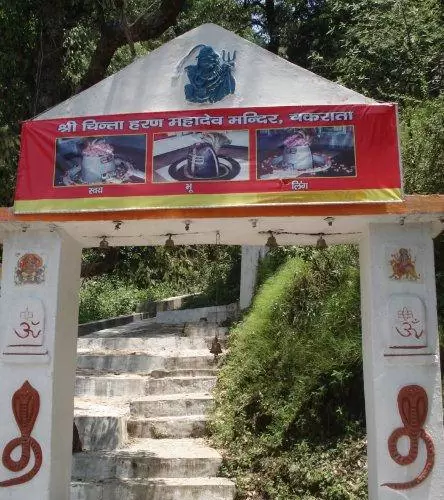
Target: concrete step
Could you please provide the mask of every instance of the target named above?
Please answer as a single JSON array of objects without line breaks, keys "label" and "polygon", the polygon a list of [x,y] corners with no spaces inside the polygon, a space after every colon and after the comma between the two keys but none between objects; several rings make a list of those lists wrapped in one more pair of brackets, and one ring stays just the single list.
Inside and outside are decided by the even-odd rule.
[{"label": "concrete step", "polygon": [[205,350],[188,350],[178,353],[176,352],[172,353],[167,351],[161,352],[144,353],[120,351],[106,352],[100,352],[92,354],[79,354],[77,360],[77,366],[81,369],[108,371],[114,373],[149,373],[154,370],[200,369],[215,368],[214,358],[206,348]]},{"label": "concrete step", "polygon": [[148,378],[146,385],[146,395],[174,394],[193,393],[210,393],[215,385],[217,378],[212,376],[202,377],[185,377],[168,377],[156,379],[154,378]]},{"label": "concrete step", "polygon": [[129,437],[142,438],[166,439],[193,438],[204,437],[206,433],[206,419],[205,415],[190,415],[186,416],[168,416],[160,417],[129,419],[127,427]]},{"label": "concrete step", "polygon": [[[75,419],[84,452],[73,454],[71,500],[234,500],[235,486],[231,481],[217,476],[222,460],[220,454],[206,445],[201,437],[205,434],[206,414],[213,402],[211,392],[217,380],[218,364],[208,350],[216,333],[223,347],[227,337],[227,329],[207,321],[179,325],[157,324],[147,320],[90,334],[78,340],[78,366],[76,382]],[[179,312],[174,318],[181,317],[188,321],[188,313]],[[219,311],[204,311],[208,313],[219,315]]]},{"label": "concrete step", "polygon": [[191,394],[181,394],[159,395],[151,396],[131,401],[129,405],[131,418],[147,418],[169,416],[201,415],[206,413],[211,407],[213,403],[213,399],[211,395],[207,394],[201,394],[197,393]]},{"label": "concrete step", "polygon": [[87,338],[92,338],[123,337],[147,337],[183,335],[185,325],[184,323],[174,324],[163,324],[155,322],[151,319],[146,319],[127,324],[105,328],[93,332],[83,336],[82,339]]},{"label": "concrete step", "polygon": [[213,336],[216,334],[221,337],[228,333],[228,328],[224,327],[220,327],[217,323],[205,321],[199,322],[180,322],[176,324],[155,322],[151,319],[147,319],[124,325],[99,330],[83,336],[78,340],[100,338],[138,338],[174,337],[199,336]]},{"label": "concrete step", "polygon": [[129,403],[123,400],[108,398],[108,401],[96,401],[89,398],[84,399],[80,398],[75,398],[74,405],[74,421],[76,425],[83,450],[112,450],[120,447],[128,441],[127,426],[127,421],[129,417]]},{"label": "concrete step", "polygon": [[157,370],[150,372],[150,376],[154,378],[159,378],[183,376],[187,377],[218,376],[219,368],[209,368],[207,369],[196,369],[164,370]]},{"label": "concrete step", "polygon": [[219,324],[223,321],[237,317],[239,312],[239,308],[237,303],[221,306],[214,306],[192,309],[185,309],[173,311],[158,312],[155,319],[156,322],[162,324],[167,324],[188,323]]},{"label": "concrete step", "polygon": [[218,378],[213,376],[199,377],[176,377],[154,378],[147,376],[136,374],[132,374],[128,375],[124,374],[106,374],[108,375],[91,376],[81,375],[76,377],[75,394],[76,397],[118,397],[130,399],[147,395],[184,393],[210,393]]},{"label": "concrete step", "polygon": [[135,439],[128,447],[117,450],[104,452],[87,452],[77,453],[73,455],[72,479],[86,481],[167,477],[200,477],[205,476],[209,477],[217,475],[222,459],[219,453],[207,446],[203,440],[199,439]]},{"label": "concrete step", "polygon": [[228,328],[224,327],[220,327],[218,324],[214,323],[201,322],[199,323],[187,323],[184,325],[182,335],[187,336],[193,338],[212,338],[216,335],[221,339],[227,338]]},{"label": "concrete step", "polygon": [[72,482],[71,487],[71,500],[190,500],[233,500],[235,495],[235,484],[228,479],[213,477],[202,477],[200,478],[164,478],[132,480],[85,482]]},{"label": "concrete step", "polygon": [[118,397],[130,399],[134,397],[141,397],[146,395],[146,383],[147,377],[142,375],[134,374],[129,375],[123,374],[113,375],[115,374],[109,374],[105,375],[93,376],[81,375],[76,377],[75,388],[75,396],[80,397],[90,396],[101,397]]},{"label": "concrete step", "polygon": [[[148,351],[174,351],[179,353],[185,350],[204,350],[210,348],[214,335],[207,335],[199,336],[186,336],[168,335],[152,337],[118,337],[78,338],[77,351],[80,354],[111,351],[135,351],[139,352]],[[225,334],[218,337],[222,347],[225,348],[227,340]]]}]

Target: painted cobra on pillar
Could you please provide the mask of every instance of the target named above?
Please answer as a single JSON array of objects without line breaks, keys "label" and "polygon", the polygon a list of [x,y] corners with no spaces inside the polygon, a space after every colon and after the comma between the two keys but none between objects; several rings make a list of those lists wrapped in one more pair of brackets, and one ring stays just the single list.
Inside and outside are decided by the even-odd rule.
[{"label": "painted cobra on pillar", "polygon": [[[411,481],[399,483],[385,483],[382,485],[397,490],[403,490],[410,489],[420,484],[428,477],[434,466],[435,454],[434,444],[431,437],[423,428],[428,412],[428,399],[426,391],[420,386],[416,385],[410,385],[402,388],[399,392],[397,400],[399,412],[404,426],[394,430],[388,440],[388,448],[391,458],[398,464],[403,466],[411,464],[417,460],[419,443],[422,438],[426,447],[426,463],[421,473]],[[398,450],[398,440],[404,436],[409,437],[409,451],[407,455],[401,455]]]},{"label": "painted cobra on pillar", "polygon": [[[42,464],[42,451],[39,444],[31,435],[36,420],[40,409],[40,397],[38,392],[26,381],[14,394],[12,398],[12,407],[16,422],[22,435],[12,440],[5,446],[2,456],[2,462],[5,467],[12,472],[21,472],[27,467],[30,461],[32,451],[34,455],[34,466],[26,473],[18,477],[0,482],[0,487],[7,487],[28,482],[38,473]],[[17,460],[12,459],[12,453],[17,447],[21,447],[21,457]]]}]

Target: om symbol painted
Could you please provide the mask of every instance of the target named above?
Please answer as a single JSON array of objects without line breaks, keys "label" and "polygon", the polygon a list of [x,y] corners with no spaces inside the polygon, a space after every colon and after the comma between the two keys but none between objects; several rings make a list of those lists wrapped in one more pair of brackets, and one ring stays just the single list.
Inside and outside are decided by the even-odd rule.
[{"label": "om symbol painted", "polygon": [[40,325],[40,321],[31,321],[34,315],[26,306],[26,309],[20,313],[20,317],[25,320],[20,323],[20,328],[18,332],[17,329],[14,329],[15,334],[21,339],[25,339],[31,336],[31,337],[35,339],[39,337],[42,332],[41,328],[37,329]]},{"label": "om symbol painted", "polygon": [[[235,64],[236,50],[231,58],[229,53],[222,52],[222,58],[212,47],[205,45],[196,45],[184,59],[184,61],[199,50],[197,57],[197,64],[184,67],[190,82],[184,86],[185,97],[189,102],[198,103],[203,103],[207,102],[212,103],[220,101],[226,96],[235,92],[235,80],[232,74]],[[183,63],[181,63],[178,68],[180,72]]]},{"label": "om symbol painted", "polygon": [[403,337],[410,337],[413,335],[416,339],[420,339],[424,333],[424,329],[419,330],[418,325],[421,325],[421,323],[415,316],[411,309],[405,306],[404,306],[402,310],[398,311],[398,318],[401,322],[402,328],[395,327],[398,333]]}]

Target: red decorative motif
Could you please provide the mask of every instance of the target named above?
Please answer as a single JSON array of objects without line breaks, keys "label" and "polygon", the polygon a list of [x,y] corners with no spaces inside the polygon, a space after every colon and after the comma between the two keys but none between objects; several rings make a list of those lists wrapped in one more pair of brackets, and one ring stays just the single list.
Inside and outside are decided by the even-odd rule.
[{"label": "red decorative motif", "polygon": [[[38,473],[42,464],[42,451],[39,444],[31,435],[40,407],[40,397],[38,392],[26,381],[14,394],[12,398],[12,407],[16,422],[21,432],[21,436],[10,441],[5,447],[2,456],[2,464],[9,470],[13,472],[21,472],[28,466],[31,456],[31,449],[34,455],[35,461],[33,468],[24,475],[4,481],[0,482],[0,487],[7,487],[28,482]],[[21,457],[17,460],[13,460],[12,455],[13,451],[20,446],[21,448]]]},{"label": "red decorative motif", "polygon": [[17,285],[28,284],[39,284],[45,281],[45,268],[42,257],[34,253],[26,253],[18,260],[15,272],[15,282]]},{"label": "red decorative motif", "polygon": [[[418,454],[419,440],[422,439],[425,443],[427,455],[425,465],[422,471],[417,477],[410,481],[401,483],[385,483],[382,485],[397,490],[403,490],[410,489],[422,483],[429,475],[433,468],[435,459],[435,451],[432,439],[429,435],[423,428],[428,412],[428,399],[426,391],[420,386],[416,385],[410,385],[402,388],[399,393],[397,398],[399,412],[404,426],[399,428],[395,429],[388,439],[388,447],[391,458],[399,465],[409,465],[416,461]],[[398,451],[398,440],[404,436],[408,437],[410,442],[410,447],[407,455],[401,455]]]}]

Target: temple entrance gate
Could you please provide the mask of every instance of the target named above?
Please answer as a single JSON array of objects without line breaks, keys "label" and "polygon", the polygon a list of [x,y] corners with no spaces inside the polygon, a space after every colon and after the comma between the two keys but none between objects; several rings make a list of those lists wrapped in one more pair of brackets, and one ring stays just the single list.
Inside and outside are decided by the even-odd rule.
[{"label": "temple entrance gate", "polygon": [[[443,230],[444,204],[442,197],[402,196],[397,156],[396,115],[392,105],[378,105],[365,97],[297,67],[216,26],[207,24],[170,42],[124,70],[25,124],[15,208],[0,211],[0,232],[4,244],[1,305],[2,323],[0,373],[3,407],[0,413],[0,446],[4,457],[0,474],[0,498],[15,500],[69,500],[73,401],[76,354],[77,317],[81,248],[108,245],[160,245],[172,234],[177,244],[214,243],[217,234],[222,244],[261,245],[271,236],[281,244],[313,245],[322,237],[328,244],[353,243],[360,244],[364,371],[369,463],[369,497],[373,500],[404,498],[413,500],[438,499],[443,493],[444,443],[433,249],[433,238]],[[254,66],[255,78],[244,68]]]}]

